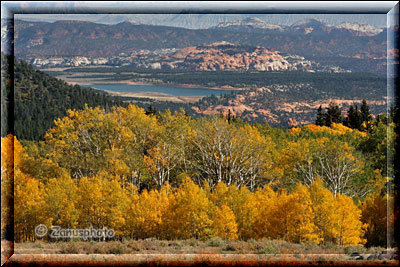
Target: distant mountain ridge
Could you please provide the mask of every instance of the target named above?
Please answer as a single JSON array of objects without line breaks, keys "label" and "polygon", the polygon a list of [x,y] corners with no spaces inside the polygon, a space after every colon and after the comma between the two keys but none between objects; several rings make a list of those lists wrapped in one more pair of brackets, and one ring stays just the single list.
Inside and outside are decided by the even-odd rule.
[{"label": "distant mountain ridge", "polygon": [[[203,30],[193,30],[175,27],[144,25],[134,21],[128,21],[113,25],[109,25],[80,21],[58,21],[53,23],[37,22],[28,22],[20,20],[15,20],[15,43],[16,54],[62,55],[62,53],[87,56],[91,54],[108,55],[126,52],[130,49],[152,49],[176,47],[181,48],[192,45],[199,45],[209,42],[227,41],[235,43],[239,42],[251,45],[264,45],[268,39],[268,47],[283,51],[288,50],[278,39],[286,39],[288,44],[292,41],[299,42],[306,41],[310,43],[314,41],[307,36],[301,37],[286,36],[295,32],[308,34],[307,29],[313,28],[314,33],[317,29],[323,31],[325,35],[319,41],[328,41],[342,39],[346,42],[348,41],[360,47],[359,52],[368,47],[362,47],[362,38],[354,37],[360,34],[353,34],[357,28],[353,25],[346,24],[339,27],[329,27],[317,20],[310,20],[297,23],[292,26],[283,28],[255,19],[248,19],[243,21],[236,21],[230,24],[223,24],[219,27]],[[237,27],[253,25],[253,29],[277,30],[280,34],[281,38],[259,35],[257,31],[248,31],[245,35],[233,33],[230,25]],[[378,34],[369,40],[373,42],[385,41],[386,37],[383,30]],[[372,26],[368,28],[365,24],[360,31],[373,30]],[[109,45],[113,46],[113,51],[106,51]],[[342,54],[348,51],[352,47],[346,47]],[[280,46],[274,46],[276,41],[280,42]],[[91,40],[90,47],[86,42]],[[101,45],[94,40],[103,42]],[[334,50],[340,50],[339,46]],[[281,28],[286,30],[281,32]],[[113,40],[113,44],[108,44]],[[277,48],[283,46],[283,49]]]},{"label": "distant mountain ridge", "polygon": [[225,23],[221,23],[211,29],[225,29],[233,31],[246,31],[270,33],[278,32],[297,33],[305,34],[314,33],[318,33],[345,30],[355,35],[362,36],[362,35],[371,36],[381,33],[384,29],[363,23],[357,23],[345,22],[337,26],[333,26],[320,19],[304,19],[296,22],[289,26],[278,25],[269,23],[257,18],[249,17],[243,20],[235,20]]},{"label": "distant mountain ridge", "polygon": [[142,24],[136,21],[131,19],[130,20],[126,20],[117,24],[118,25],[138,25]]},{"label": "distant mountain ridge", "polygon": [[235,20],[221,23],[216,26],[210,28],[218,28],[239,27],[250,27],[264,29],[283,31],[284,27],[281,26],[276,24],[271,24],[264,21],[258,18],[253,18],[249,17],[243,20]]},{"label": "distant mountain ridge", "polygon": [[378,34],[384,30],[381,28],[374,27],[370,25],[363,23],[356,23],[346,22],[337,26],[336,28],[341,28],[348,29],[356,31],[364,32],[374,34]]},{"label": "distant mountain ridge", "polygon": [[[386,29],[375,35],[351,29],[320,26],[314,21],[312,26],[306,23],[300,24],[283,31],[253,27],[240,30],[241,26],[239,25],[232,29],[228,27],[196,30],[174,27],[145,25],[133,22],[109,25],[80,21],[60,21],[52,23],[15,20],[14,26],[15,56],[23,58],[31,58],[41,56],[71,56],[104,57],[116,56],[122,53],[129,54],[133,51],[172,48],[180,49],[185,47],[202,45],[208,43],[225,41],[242,45],[260,46],[286,53],[294,54],[320,61],[321,58],[330,58],[330,65],[336,65],[341,62],[346,65],[358,65],[353,71],[368,71],[385,73],[386,55]],[[253,20],[249,23],[265,26],[263,22]],[[339,66],[348,69],[349,66]],[[359,60],[368,60],[368,62],[363,62]],[[7,38],[6,34],[1,37]]]}]

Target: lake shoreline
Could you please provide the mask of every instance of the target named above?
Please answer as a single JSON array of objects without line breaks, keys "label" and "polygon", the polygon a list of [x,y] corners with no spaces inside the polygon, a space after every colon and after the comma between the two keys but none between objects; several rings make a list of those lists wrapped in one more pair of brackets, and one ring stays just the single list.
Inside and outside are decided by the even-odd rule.
[{"label": "lake shoreline", "polygon": [[90,81],[92,83],[86,83],[86,79],[85,82],[81,81],[78,83],[80,86],[87,87],[102,91],[114,96],[132,98],[148,98],[160,101],[167,101],[183,103],[192,103],[196,102],[202,98],[213,95],[225,94],[229,94],[231,87],[222,87],[225,89],[212,89],[205,87],[197,87],[197,86],[188,84],[175,86],[171,84],[165,85],[136,82],[129,81],[105,82],[101,80],[97,80],[96,82]]}]

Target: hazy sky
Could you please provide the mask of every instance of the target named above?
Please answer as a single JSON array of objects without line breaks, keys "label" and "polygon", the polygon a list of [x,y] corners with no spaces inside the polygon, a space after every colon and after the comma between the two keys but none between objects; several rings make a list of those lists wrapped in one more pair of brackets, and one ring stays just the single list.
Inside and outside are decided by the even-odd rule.
[{"label": "hazy sky", "polygon": [[237,19],[243,19],[247,17],[257,17],[269,23],[283,25],[290,25],[301,19],[314,18],[321,19],[332,25],[337,25],[343,22],[356,22],[369,24],[373,26],[382,27],[386,26],[386,14],[16,14],[14,18],[35,21],[42,21],[53,22],[59,20],[78,20],[89,21],[99,23],[112,24],[121,22],[130,19],[134,20],[140,23],[147,24],[163,25],[180,27],[197,28],[206,28],[216,25],[221,22],[225,22]]},{"label": "hazy sky", "polygon": [[[386,26],[386,14],[398,1],[268,1],[217,1],[213,2],[207,1],[185,1],[181,2],[173,1],[129,1],[125,2],[121,1],[45,1],[23,1],[19,2],[13,1],[2,1],[1,17],[6,18],[19,13],[26,13],[15,17],[29,20],[52,21],[67,19],[85,20],[100,23],[118,23],[127,19],[134,19],[143,24],[150,24],[174,26],[183,26],[193,28],[205,28],[235,19],[244,19],[243,14],[227,14],[247,10],[254,14],[258,11],[274,13],[284,12],[294,13],[298,12],[303,13],[309,12],[314,13],[322,13],[313,15],[287,14],[282,15],[274,14],[266,14],[257,16],[266,22],[284,25],[289,25],[303,18],[320,18],[333,25],[339,24],[345,21],[365,23],[375,26],[382,27]],[[333,11],[355,13],[353,14],[326,14]],[[225,14],[194,14],[198,13],[205,13],[210,10],[214,12],[220,12]],[[142,14],[149,13],[155,10],[167,14]],[[92,14],[70,14],[87,11]],[[373,11],[381,14],[360,14]],[[182,15],[177,15],[183,12],[189,12],[192,14]],[[132,15],[117,14],[123,11]],[[65,14],[56,14],[58,11]],[[43,13],[41,14],[28,14],[30,13]],[[107,16],[103,13],[113,14]],[[136,12],[141,14],[132,14]]]}]

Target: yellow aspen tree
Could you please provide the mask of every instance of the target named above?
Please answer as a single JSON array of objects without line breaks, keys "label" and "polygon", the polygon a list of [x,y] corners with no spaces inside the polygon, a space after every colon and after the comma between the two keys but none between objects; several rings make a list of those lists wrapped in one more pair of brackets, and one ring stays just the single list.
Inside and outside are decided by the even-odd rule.
[{"label": "yellow aspen tree", "polygon": [[[312,164],[312,158],[310,153],[310,149],[311,143],[307,140],[303,140],[295,142],[292,141],[287,143],[287,144],[280,152],[279,156],[279,160],[276,164],[281,171],[280,188],[291,188],[295,186],[298,182],[298,173],[297,171],[298,163],[302,162],[306,162],[308,166]],[[313,179],[313,177],[310,178]]]},{"label": "yellow aspen tree", "polygon": [[188,175],[191,170],[191,165],[189,160],[188,162],[189,153],[195,133],[194,129],[191,127],[192,123],[192,118],[186,115],[186,112],[182,109],[178,112],[176,111],[172,117],[165,122],[163,120],[162,122],[165,126],[166,132],[169,133],[167,137],[175,141],[173,143],[176,149],[178,155],[179,165],[183,175]]},{"label": "yellow aspen tree", "polygon": [[252,228],[251,238],[258,239],[264,238],[268,238],[272,239],[278,236],[275,224],[277,219],[273,217],[276,212],[277,203],[277,197],[275,192],[268,186],[264,186],[264,188],[260,188],[249,197],[249,201],[246,202],[245,207],[249,204],[253,207],[249,207],[251,211],[251,230]]},{"label": "yellow aspen tree", "polygon": [[77,194],[77,202],[76,206],[79,212],[79,217],[78,221],[81,228],[87,228],[91,226],[93,227],[100,228],[103,226],[104,210],[103,205],[103,199],[101,187],[100,183],[94,178],[90,178],[84,177],[79,180],[79,184]]},{"label": "yellow aspen tree", "polygon": [[169,183],[165,183],[159,192],[158,207],[157,207],[161,214],[161,222],[159,225],[156,237],[159,238],[165,238],[169,237],[169,226],[168,221],[170,209],[170,202],[174,202],[173,201],[169,201],[174,199],[174,190]]},{"label": "yellow aspen tree", "polygon": [[132,132],[135,137],[133,142],[137,147],[138,151],[144,152],[147,147],[152,147],[156,141],[155,138],[160,125],[157,121],[156,117],[150,115],[146,115],[145,110],[135,105],[130,104],[127,108],[120,107],[116,109],[114,115],[117,119],[122,121],[124,126],[128,128]]},{"label": "yellow aspen tree", "polygon": [[154,237],[159,235],[160,229],[162,222],[163,209],[163,205],[161,205],[162,199],[160,193],[156,190],[151,190],[149,193],[146,189],[138,196],[138,200],[133,204],[132,215],[132,221],[133,235],[137,238],[145,238]]},{"label": "yellow aspen tree", "polygon": [[45,194],[44,193],[46,216],[52,219],[52,225],[59,226],[63,228],[76,228],[78,223],[78,219],[79,215],[76,207],[77,195],[77,187],[74,180],[67,176],[62,176],[64,177],[50,179],[44,188]]},{"label": "yellow aspen tree", "polygon": [[251,229],[252,225],[250,220],[252,212],[251,208],[252,204],[245,205],[249,200],[251,194],[250,190],[246,187],[241,187],[239,190],[235,185],[230,185],[226,194],[226,200],[228,201],[228,205],[233,212],[235,216],[238,227],[238,234],[240,239],[246,239],[251,238],[248,233],[251,233]]},{"label": "yellow aspen tree", "polygon": [[[229,188],[228,187],[225,183],[219,182],[215,187],[215,188],[211,193],[209,196],[209,198],[213,203],[219,207],[220,207],[225,204],[231,204],[231,199],[229,199],[230,195],[228,193]],[[207,186],[203,186],[203,188],[207,188],[206,192],[210,192],[210,188],[207,182],[205,180],[204,184]]]},{"label": "yellow aspen tree", "polygon": [[77,202],[76,206],[79,212],[79,219],[78,221],[81,228],[86,228],[91,226],[95,228],[103,228],[114,229],[116,237],[122,236],[127,232],[126,228],[127,214],[129,210],[129,192],[123,187],[121,185],[116,177],[112,177],[109,179],[99,175],[99,176],[89,178],[85,177],[80,179],[77,194]]},{"label": "yellow aspen tree", "polygon": [[206,193],[189,178],[185,178],[183,182],[179,188],[175,190],[173,198],[171,196],[166,222],[168,225],[170,239],[184,239],[195,238],[203,240],[209,238],[212,234],[212,225],[211,214],[213,211],[214,207],[211,201],[207,198]]},{"label": "yellow aspen tree", "polygon": [[361,221],[368,225],[366,232],[367,246],[385,246],[387,241],[387,218],[388,212],[387,208],[388,198],[387,194],[382,195],[380,192],[373,192],[375,193],[370,193],[362,203],[361,206],[362,214]]},{"label": "yellow aspen tree", "polygon": [[101,204],[104,210],[103,213],[103,225],[100,227],[106,227],[115,231],[115,237],[122,237],[126,232],[126,221],[127,213],[129,209],[129,203],[128,199],[127,190],[121,184],[117,177],[112,177],[110,180],[105,177],[100,177],[100,187],[102,195],[102,202]]},{"label": "yellow aspen tree", "polygon": [[217,207],[213,220],[212,227],[213,232],[213,236],[219,237],[225,239],[236,240],[238,237],[238,226],[235,220],[235,216],[230,208],[225,204],[224,204],[220,207],[221,208]]},{"label": "yellow aspen tree", "polygon": [[[92,108],[86,106],[84,110],[79,111],[71,110],[68,111],[68,116],[55,120],[55,127],[49,130],[45,136],[45,141],[51,148],[49,155],[55,162],[69,170],[72,177],[80,178],[84,176],[90,176],[98,174],[102,170],[114,171],[115,167],[113,157],[110,157],[110,152],[121,152],[117,150],[126,147],[127,152],[129,145],[134,143],[136,137],[129,127],[125,127],[125,123],[116,112],[108,113],[98,107]],[[120,160],[129,158],[124,154],[119,157]]]},{"label": "yellow aspen tree", "polygon": [[[16,241],[35,240],[34,228],[39,224],[50,225],[50,219],[45,217],[44,203],[43,184],[23,172],[24,166],[27,156],[20,142],[13,135],[9,135],[1,139],[1,182],[2,216],[2,231],[7,227],[11,227],[10,222],[8,218],[14,218],[14,236]],[[11,217],[9,206],[13,203],[9,201],[14,198],[14,212],[13,217]],[[14,185],[14,192],[12,192],[12,185]]]},{"label": "yellow aspen tree", "polygon": [[253,237],[253,227],[252,220],[254,216],[255,212],[252,207],[256,204],[253,200],[252,193],[246,188],[248,187],[243,187],[239,189],[234,185],[227,186],[225,183],[219,182],[209,196],[209,198],[217,207],[222,208],[222,206],[227,205],[234,215],[238,230],[238,237],[240,236],[241,239],[248,239]]},{"label": "yellow aspen tree", "polygon": [[43,186],[37,179],[31,178],[17,169],[14,174],[14,231],[16,241],[23,241],[27,240],[34,241],[36,237],[34,232],[36,225],[43,224],[49,227],[51,223],[51,219],[46,216],[44,205],[44,193]]},{"label": "yellow aspen tree", "polygon": [[10,134],[5,137],[1,137],[1,177],[2,181],[8,179],[12,179],[14,169],[21,169],[23,164],[23,160],[26,155],[24,150],[18,139],[11,134]]},{"label": "yellow aspen tree", "polygon": [[314,124],[310,124],[305,126],[303,129],[310,133],[314,133],[314,136],[329,135],[345,135],[357,137],[365,137],[366,133],[347,127],[340,123],[331,123],[333,124],[329,127],[325,126],[318,126]]},{"label": "yellow aspen tree", "polygon": [[153,180],[159,190],[164,183],[165,182],[174,184],[178,184],[180,179],[175,174],[180,171],[182,175],[186,175],[189,171],[188,152],[193,133],[189,126],[190,121],[190,117],[185,115],[185,110],[177,111],[173,114],[168,110],[161,114],[159,118],[160,125],[157,129],[156,136],[157,141],[149,151],[145,158],[145,163],[149,163],[147,165]]},{"label": "yellow aspen tree", "polygon": [[316,227],[313,221],[314,217],[311,207],[311,197],[306,187],[300,184],[298,184],[295,190],[291,194],[287,194],[286,191],[281,192],[278,197],[276,213],[276,218],[280,218],[280,223],[276,225],[280,230],[280,237],[289,242],[301,243],[310,242],[318,243],[318,236],[316,233]]},{"label": "yellow aspen tree", "polygon": [[176,163],[172,158],[174,153],[170,151],[171,149],[170,145],[165,142],[161,142],[154,147],[150,149],[148,153],[149,155],[145,155],[143,161],[146,168],[152,178],[153,183],[157,189],[161,189],[162,185],[166,182],[169,183],[171,176],[171,170],[176,167]]},{"label": "yellow aspen tree", "polygon": [[335,229],[336,233],[336,243],[341,246],[353,245],[360,244],[364,244],[366,240],[363,238],[366,226],[368,225],[361,223],[361,210],[356,206],[351,198],[345,195],[338,194],[336,198],[335,205],[335,215],[334,221],[336,225]]},{"label": "yellow aspen tree", "polygon": [[119,121],[126,130],[132,134],[134,138],[130,138],[128,142],[124,141],[122,146],[118,148],[122,149],[123,161],[126,167],[129,169],[130,173],[125,173],[125,179],[140,189],[142,182],[147,182],[148,177],[147,172],[148,174],[147,166],[145,166],[143,156],[148,155],[149,149],[153,148],[157,142],[158,133],[160,130],[161,126],[154,115],[146,115],[145,110],[132,104],[127,107],[118,107],[113,112],[113,116]]},{"label": "yellow aspen tree", "polygon": [[51,158],[46,155],[50,150],[43,141],[25,141],[24,146],[25,154],[23,162],[23,172],[29,175],[30,177],[35,178],[42,182],[46,183],[49,179],[62,177],[65,176],[69,176],[69,171],[64,168],[60,166]]},{"label": "yellow aspen tree", "polygon": [[173,217],[175,216],[173,209],[173,206],[176,205],[176,194],[179,188],[174,188],[170,186],[170,184],[165,183],[160,192],[161,194],[163,207],[162,212],[162,224],[160,228],[160,238],[169,240],[178,238],[176,237],[177,233],[176,228],[177,227],[176,222],[177,218]]},{"label": "yellow aspen tree", "polygon": [[106,172],[113,176],[121,177],[121,182],[126,181],[124,182],[129,182],[122,178],[129,175],[133,172],[132,171],[129,167],[125,159],[127,155],[126,155],[125,151],[122,147],[113,147],[110,149],[106,149],[104,152],[106,164],[105,168],[101,171],[108,171]]},{"label": "yellow aspen tree", "polygon": [[322,180],[317,179],[310,185],[309,190],[312,203],[311,207],[314,215],[314,224],[316,225],[318,237],[320,242],[334,242],[335,236],[335,219],[334,221],[336,211],[335,210],[335,199],[333,195],[329,190],[324,187]]},{"label": "yellow aspen tree", "polygon": [[135,235],[136,230],[135,225],[135,218],[133,214],[134,214],[135,206],[139,199],[139,197],[138,188],[134,185],[130,184],[132,185],[130,185],[126,187],[127,193],[127,203],[128,207],[127,212],[125,215],[126,221],[126,229],[125,229],[127,238],[129,236],[131,239],[136,238]]},{"label": "yellow aspen tree", "polygon": [[256,227],[257,221],[256,223],[257,216],[260,211],[260,207],[264,199],[262,195],[258,193],[260,192],[252,193],[250,192],[244,204],[243,203],[241,214],[242,222],[240,234],[243,239],[248,239],[252,238],[256,239],[259,238],[259,232],[258,234],[259,227]]}]

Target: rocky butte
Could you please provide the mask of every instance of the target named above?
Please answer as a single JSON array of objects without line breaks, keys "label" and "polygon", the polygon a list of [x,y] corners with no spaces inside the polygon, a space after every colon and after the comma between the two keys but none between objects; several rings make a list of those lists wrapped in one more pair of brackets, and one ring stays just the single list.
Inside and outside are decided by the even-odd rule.
[{"label": "rocky butte", "polygon": [[200,71],[282,71],[291,70],[317,72],[345,72],[349,71],[336,66],[327,65],[323,65],[318,62],[312,60],[308,60],[301,56],[279,52],[275,50],[260,46],[239,45],[224,41],[198,46],[192,46],[184,48],[169,56],[164,60],[169,61],[172,68]]},{"label": "rocky butte", "polygon": [[192,47],[188,47],[179,51],[171,57],[180,58],[184,58],[183,66],[188,69],[197,70],[207,70],[211,71],[226,70],[230,70],[234,71],[243,70],[271,71],[288,70],[290,64],[276,51],[270,50],[264,47],[237,46],[237,45],[227,42],[219,42],[202,46]]}]

